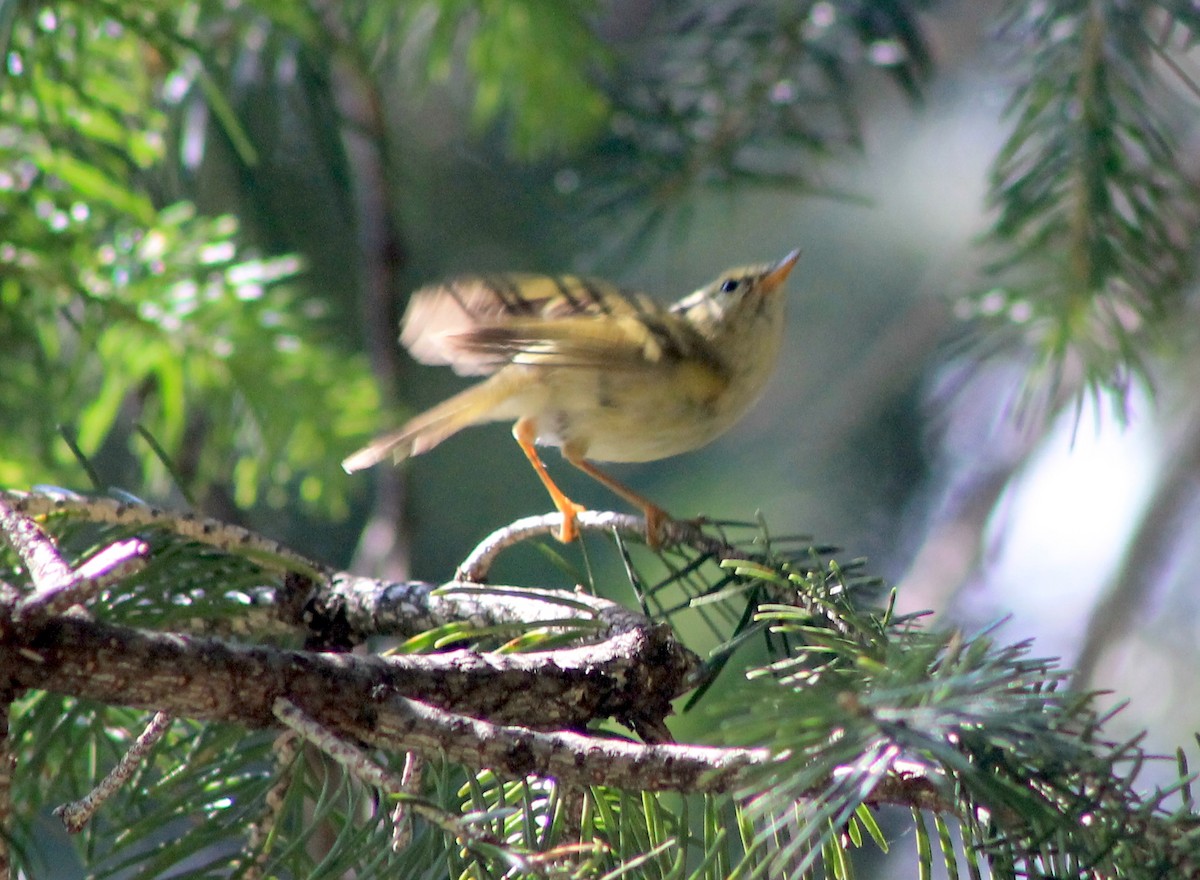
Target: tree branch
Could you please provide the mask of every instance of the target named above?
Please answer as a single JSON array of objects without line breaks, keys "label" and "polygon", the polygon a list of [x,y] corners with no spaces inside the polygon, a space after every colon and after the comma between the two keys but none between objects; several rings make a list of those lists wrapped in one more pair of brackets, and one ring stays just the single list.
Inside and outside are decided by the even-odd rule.
[{"label": "tree branch", "polygon": [[[561,526],[561,514],[554,513],[521,518],[487,536],[479,543],[458,568],[456,580],[482,582],[486,581],[492,565],[502,552],[534,537],[548,536],[557,533]],[[661,527],[659,548],[689,547],[701,553],[721,558],[747,558],[747,554],[730,544],[706,534],[700,526],[702,521],[668,520]],[[646,534],[646,523],[643,517],[630,514],[584,510],[577,515],[577,524],[581,531],[614,532],[625,538],[644,541]]]},{"label": "tree branch", "polygon": [[[663,723],[673,700],[692,687],[700,661],[677,641],[671,628],[607,600],[586,594],[453,582],[440,587],[422,582],[386,582],[326,571],[273,542],[220,523],[184,516],[178,529],[188,538],[267,555],[267,564],[287,572],[268,600],[279,621],[304,634],[307,642],[336,650],[297,650],[173,632],[158,632],[96,620],[78,608],[60,609],[58,604],[26,606],[18,589],[0,589],[0,687],[11,693],[36,688],[181,717],[237,724],[250,728],[280,728],[280,706],[290,706],[333,736],[382,748],[445,757],[473,770],[490,769],[506,777],[548,776],[566,785],[604,785],[635,790],[731,791],[774,759],[768,750],[675,745]],[[174,529],[175,514],[103,500],[92,509],[88,499],[52,500],[0,493],[10,503],[0,526],[25,559],[39,559],[35,590],[43,570],[68,581],[82,576],[63,559],[52,539],[23,512],[51,507],[126,525],[132,520]],[[511,654],[462,649],[427,655],[361,655],[347,652],[371,636],[419,634],[456,621],[493,632],[511,625],[518,634],[536,628],[580,637],[581,644],[563,649]],[[552,516],[518,523],[494,536],[463,566],[470,574],[485,575],[491,559],[517,535],[539,534],[555,526]],[[872,798],[880,802],[927,804],[931,782],[915,773],[888,781]],[[675,523],[668,539],[720,557],[742,554],[689,523]],[[642,735],[645,744],[586,733],[591,721],[615,717]],[[636,517],[590,513],[583,526],[645,534]]]},{"label": "tree branch", "polygon": [[488,654],[465,649],[431,655],[379,657],[237,645],[216,639],[135,629],[74,616],[43,616],[19,623],[10,606],[0,607],[0,664],[12,689],[37,688],[110,703],[257,728],[273,725],[272,702],[285,696],[334,727],[368,725],[383,701],[399,695],[501,723],[519,721],[536,728],[582,727],[594,719],[608,717],[630,722],[666,714],[670,700],[682,692],[690,664],[668,629],[660,627],[621,633],[593,646],[513,655]]},{"label": "tree branch", "polygon": [[648,745],[598,735],[561,730],[539,731],[522,726],[493,724],[404,698],[395,698],[382,707],[371,730],[357,729],[351,732],[372,744],[389,749],[410,748],[429,754],[442,754],[454,762],[476,769],[489,768],[508,778],[553,777],[562,784],[599,785],[643,791],[721,792],[735,788],[748,768],[768,762],[772,756],[768,749],[743,749],[667,743]]},{"label": "tree branch", "polygon": [[164,736],[174,719],[165,713],[157,712],[124,756],[102,781],[85,797],[72,803],[60,805],[52,812],[62,820],[68,831],[74,833],[82,830],[92,816],[107,799],[131,778],[154,745]]}]

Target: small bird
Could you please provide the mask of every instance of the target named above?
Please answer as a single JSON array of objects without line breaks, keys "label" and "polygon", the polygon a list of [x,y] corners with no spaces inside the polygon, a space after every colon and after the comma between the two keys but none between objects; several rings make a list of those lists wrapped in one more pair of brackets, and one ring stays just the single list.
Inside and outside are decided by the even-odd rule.
[{"label": "small bird", "polygon": [[419,363],[451,366],[457,374],[489,377],[415,417],[397,430],[380,437],[342,462],[346,472],[355,472],[391,458],[395,463],[427,451],[465,427],[493,421],[514,420],[513,434],[564,519],[556,536],[564,543],[576,538],[578,506],[552,481],[534,444],[559,446],[565,459],[644,512],[649,542],[655,546],[667,513],[590,462],[648,462],[699,448],[732,426],[761,395],[778,357],[784,329],[784,283],[801,254],[796,249],[776,263],[733,269],[668,307],[600,280],[579,277],[512,274],[461,277],[415,292],[402,322],[401,342]]}]

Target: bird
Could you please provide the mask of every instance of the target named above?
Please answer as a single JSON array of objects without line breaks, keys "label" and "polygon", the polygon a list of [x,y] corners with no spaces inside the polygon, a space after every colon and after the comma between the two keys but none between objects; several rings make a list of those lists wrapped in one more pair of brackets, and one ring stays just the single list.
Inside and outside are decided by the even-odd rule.
[{"label": "bird", "polygon": [[774,369],[784,338],[785,282],[801,254],[797,248],[777,262],[730,269],[706,285],[668,306],[596,278],[518,273],[461,276],[414,292],[401,323],[400,342],[418,363],[450,366],[458,375],[487,377],[376,439],[342,462],[348,474],[391,460],[397,463],[425,452],[466,427],[511,419],[513,436],[563,517],[555,536],[566,544],[578,537],[577,515],[584,510],[555,484],[538,453],[537,445],[557,446],[566,460],[644,513],[648,543],[657,547],[661,528],[670,518],[665,510],[597,467],[593,462],[647,462],[701,448],[731,427],[760,397]]}]

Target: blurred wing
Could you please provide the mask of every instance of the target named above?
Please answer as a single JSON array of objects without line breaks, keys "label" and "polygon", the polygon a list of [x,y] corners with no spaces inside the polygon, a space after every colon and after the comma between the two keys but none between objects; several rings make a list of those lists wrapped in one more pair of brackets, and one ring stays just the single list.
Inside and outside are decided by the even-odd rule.
[{"label": "blurred wing", "polygon": [[627,293],[607,282],[578,277],[511,274],[461,278],[419,291],[411,298],[400,339],[416,360],[430,364],[450,364],[460,375],[488,374],[509,363],[549,366],[637,369],[684,357],[717,363],[709,345],[689,323],[641,295]]}]

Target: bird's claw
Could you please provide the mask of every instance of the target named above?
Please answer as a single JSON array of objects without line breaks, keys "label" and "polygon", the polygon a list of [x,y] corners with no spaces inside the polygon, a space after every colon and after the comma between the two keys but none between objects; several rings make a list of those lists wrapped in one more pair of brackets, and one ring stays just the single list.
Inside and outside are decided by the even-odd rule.
[{"label": "bird's claw", "polygon": [[587,508],[566,498],[565,504],[559,507],[562,518],[562,522],[555,536],[561,543],[568,544],[576,540],[579,533],[577,518],[578,514],[584,512]]}]

